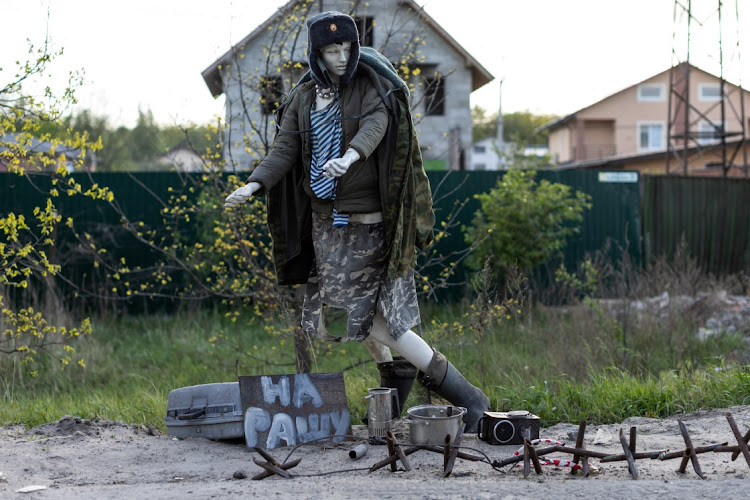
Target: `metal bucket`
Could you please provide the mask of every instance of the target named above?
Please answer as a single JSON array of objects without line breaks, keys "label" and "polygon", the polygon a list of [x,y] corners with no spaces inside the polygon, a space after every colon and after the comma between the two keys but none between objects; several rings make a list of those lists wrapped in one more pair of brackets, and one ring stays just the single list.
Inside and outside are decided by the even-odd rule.
[{"label": "metal bucket", "polygon": [[430,444],[441,445],[445,444],[446,435],[450,435],[452,444],[456,442],[459,431],[463,428],[462,417],[468,411],[464,407],[440,405],[422,405],[407,409],[407,417],[402,420],[409,425],[410,439],[414,445]]}]

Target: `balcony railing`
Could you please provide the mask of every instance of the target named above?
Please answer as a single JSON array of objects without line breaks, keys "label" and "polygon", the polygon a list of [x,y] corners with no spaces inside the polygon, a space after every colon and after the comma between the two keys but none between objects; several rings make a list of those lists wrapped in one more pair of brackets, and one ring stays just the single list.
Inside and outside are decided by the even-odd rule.
[{"label": "balcony railing", "polygon": [[614,144],[595,144],[591,145],[583,145],[583,156],[582,160],[590,160],[602,158],[607,157],[615,156],[616,152],[616,148]]}]

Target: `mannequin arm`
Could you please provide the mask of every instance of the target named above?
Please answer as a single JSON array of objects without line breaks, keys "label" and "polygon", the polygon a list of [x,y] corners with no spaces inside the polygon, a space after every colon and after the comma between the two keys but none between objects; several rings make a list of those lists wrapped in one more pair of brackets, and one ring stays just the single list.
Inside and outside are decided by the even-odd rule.
[{"label": "mannequin arm", "polygon": [[255,192],[259,190],[261,186],[258,182],[251,182],[237,189],[225,199],[225,208],[234,208],[247,201],[253,194]]},{"label": "mannequin arm", "polygon": [[349,148],[341,158],[333,159],[327,162],[323,168],[324,176],[327,178],[339,177],[345,173],[353,163],[360,159],[360,155],[356,150]]}]

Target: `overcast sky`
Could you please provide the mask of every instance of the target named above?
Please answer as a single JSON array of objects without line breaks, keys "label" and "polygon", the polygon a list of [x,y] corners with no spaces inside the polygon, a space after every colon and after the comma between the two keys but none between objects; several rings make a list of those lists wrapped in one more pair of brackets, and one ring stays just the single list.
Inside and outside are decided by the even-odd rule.
[{"label": "overcast sky", "polygon": [[[79,106],[109,117],[111,125],[133,126],[139,108],[150,109],[161,124],[207,123],[223,112],[223,97],[213,99],[200,73],[278,9],[287,0],[136,0],[120,1],[88,0],[0,0],[2,23],[0,39],[0,87],[9,81],[14,71],[13,61],[26,58],[27,38],[37,46],[43,43],[46,29],[54,46],[65,51],[53,67],[55,77],[65,76],[70,69],[84,69],[86,85],[78,92]],[[498,110],[501,78],[503,82],[503,112],[528,111],[538,114],[568,114],[671,67],[673,45],[682,56],[687,22],[673,23],[675,0],[437,0],[417,1],[426,11],[494,76],[495,80],[472,94],[472,103],[492,111]],[[717,0],[691,0],[696,17],[691,34],[691,62],[718,75]],[[724,24],[724,77],[747,88],[750,84],[750,52],[747,31],[739,31],[740,46],[745,52],[743,82],[739,80],[735,0],[726,0],[722,16]],[[741,26],[750,26],[750,0],[737,0]],[[50,80],[54,87],[61,85],[58,79]]]}]

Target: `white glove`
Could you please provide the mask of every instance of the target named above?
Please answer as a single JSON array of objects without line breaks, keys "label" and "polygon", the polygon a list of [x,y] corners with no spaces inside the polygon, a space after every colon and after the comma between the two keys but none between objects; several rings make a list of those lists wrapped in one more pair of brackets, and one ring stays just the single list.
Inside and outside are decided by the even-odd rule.
[{"label": "white glove", "polygon": [[329,178],[339,177],[344,174],[353,163],[360,159],[360,155],[356,150],[349,148],[344,155],[340,158],[329,160],[322,169],[324,177]]},{"label": "white glove", "polygon": [[253,194],[255,192],[259,190],[261,186],[258,182],[251,182],[237,189],[225,199],[225,208],[234,208],[248,200]]}]

